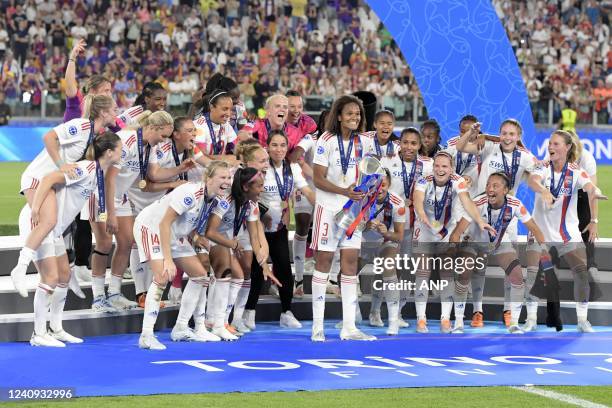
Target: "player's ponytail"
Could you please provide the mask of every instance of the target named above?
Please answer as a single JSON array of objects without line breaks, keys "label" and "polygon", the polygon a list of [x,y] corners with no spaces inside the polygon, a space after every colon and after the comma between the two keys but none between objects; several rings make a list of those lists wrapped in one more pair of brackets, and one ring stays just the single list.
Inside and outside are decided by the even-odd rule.
[{"label": "player's ponytail", "polygon": [[108,150],[114,150],[121,141],[120,137],[111,131],[107,131],[102,134],[94,138],[93,142],[88,146],[84,159],[92,161],[97,160]]},{"label": "player's ponytail", "polygon": [[234,174],[234,179],[232,184],[231,193],[232,197],[236,203],[236,208],[237,210],[241,208],[243,204],[247,201],[246,194],[249,185],[257,179],[257,178],[262,176],[261,172],[251,167],[245,168],[238,168]]}]

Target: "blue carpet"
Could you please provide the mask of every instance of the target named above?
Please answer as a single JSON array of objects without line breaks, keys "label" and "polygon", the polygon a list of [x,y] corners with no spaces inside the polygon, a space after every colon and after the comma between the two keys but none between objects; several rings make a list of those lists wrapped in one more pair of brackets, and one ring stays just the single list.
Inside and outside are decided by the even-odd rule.
[{"label": "blue carpet", "polygon": [[326,328],[327,342],[314,344],[310,340],[310,323],[300,330],[280,330],[276,324],[257,324],[256,331],[233,343],[172,343],[167,332],[159,333],[159,339],[168,346],[168,350],[156,352],[138,349],[138,334],[86,338],[85,344],[68,346],[64,349],[33,348],[26,343],[0,344],[0,384],[5,387],[73,387],[77,396],[140,395],[168,393],[282,391],[413,387],[524,385],[612,385],[612,327],[599,327],[594,334],[582,335],[569,325],[561,334],[541,327],[539,331],[521,336],[508,334],[498,323],[477,331],[469,328],[465,335],[441,335],[437,324],[430,324],[431,335],[417,335],[412,328],[404,329],[398,337],[387,337],[382,329],[364,328],[367,332],[380,336],[377,342],[343,342],[338,339],[339,332],[330,322]]}]

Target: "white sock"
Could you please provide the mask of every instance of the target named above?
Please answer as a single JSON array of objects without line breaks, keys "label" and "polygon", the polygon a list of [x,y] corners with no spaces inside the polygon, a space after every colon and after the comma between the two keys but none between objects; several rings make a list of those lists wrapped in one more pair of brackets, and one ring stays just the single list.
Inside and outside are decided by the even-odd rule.
[{"label": "white sock", "polygon": [[482,301],[483,296],[484,292],[485,280],[485,276],[486,268],[474,270],[471,279],[472,294],[473,312],[483,312]]},{"label": "white sock", "polygon": [[442,301],[441,304],[441,320],[445,320],[450,319],[451,312],[453,307],[453,302],[446,301]]},{"label": "white sock", "polygon": [[503,311],[511,310],[511,285],[509,280],[507,276],[505,276],[504,281],[504,304]]},{"label": "white sock", "polygon": [[326,293],[327,281],[329,274],[325,273],[315,270],[313,274],[312,281],[312,295],[313,317],[313,325],[323,325],[325,306],[325,299]]},{"label": "white sock", "polygon": [[251,279],[245,279],[242,283],[242,285],[237,295],[236,300],[234,304],[234,312],[233,321],[241,320],[243,317],[244,310],[247,302],[250,290],[251,284]]},{"label": "white sock", "polygon": [[[371,303],[370,314],[378,313],[379,314],[381,310],[381,307],[383,299],[383,291],[381,290],[375,290],[373,287],[372,290]],[[384,278],[383,281],[384,283]]]},{"label": "white sock", "polygon": [[20,251],[18,261],[18,265],[24,265],[27,267],[34,258],[36,251],[30,248],[24,246]]},{"label": "white sock", "polygon": [[207,297],[209,300],[206,311],[205,318],[206,321],[212,322],[214,318],[215,306],[214,302],[212,301],[214,294],[216,283],[216,278],[212,274],[209,279],[209,285],[207,293],[208,293]]},{"label": "white sock", "polygon": [[294,237],[292,247],[293,245],[293,262],[295,270],[295,281],[302,281],[303,279],[305,259],[307,236],[302,236],[295,234]]},{"label": "white sock", "polygon": [[153,276],[152,271],[148,263],[147,264],[146,262],[141,264],[144,272],[144,276],[145,288],[148,288],[153,281]]},{"label": "white sock", "polygon": [[195,327],[196,331],[205,325],[205,319],[206,309],[208,294],[208,289],[210,281],[209,277],[205,277],[202,286],[194,313],[193,317],[194,319]]},{"label": "white sock", "polygon": [[154,327],[159,311],[161,298],[164,290],[166,286],[159,286],[154,282],[152,282],[148,289],[147,297],[146,297],[143,320],[142,333],[145,334],[153,334]]},{"label": "white sock", "polygon": [[333,261],[332,259],[331,269],[329,275],[329,280],[337,283],[338,281],[338,276],[340,272],[340,251],[337,251],[334,256]]},{"label": "white sock", "polygon": [[51,296],[50,315],[49,314],[50,328],[55,332],[59,332],[63,330],[62,325],[62,321],[64,308],[66,300],[68,289],[68,284],[58,284],[54,291],[53,295]]},{"label": "white sock", "polygon": [[37,286],[35,293],[33,307],[34,305],[34,331],[36,335],[44,335],[47,331],[47,322],[51,299],[54,289],[50,286],[41,282]]},{"label": "white sock", "polygon": [[214,308],[214,315],[212,316],[214,328],[220,328],[224,327],[225,314],[229,298],[230,284],[230,278],[216,278],[215,289],[211,301]]},{"label": "white sock", "polygon": [[135,291],[137,295],[142,293],[146,291],[147,286],[144,268],[144,264],[140,262],[138,249],[133,247],[132,247],[130,255],[130,267],[134,281]]},{"label": "white sock", "polygon": [[465,308],[467,298],[467,294],[468,288],[467,284],[463,283],[456,279],[455,284],[454,304],[455,316],[455,325],[459,326],[463,325]]},{"label": "white sock", "polygon": [[522,308],[522,301],[524,294],[524,283],[519,284],[521,285],[511,284],[510,297],[511,303],[510,301],[511,319],[511,325],[518,325],[520,315]]},{"label": "white sock", "polygon": [[200,299],[201,292],[203,288],[205,278],[203,276],[196,278],[190,278],[187,283],[182,295],[180,308],[176,323],[179,328],[187,328],[189,322]]},{"label": "white sock", "polygon": [[355,329],[355,324],[356,310],[355,306],[357,302],[357,284],[358,280],[357,276],[350,276],[342,274],[341,275],[343,321],[343,329],[351,330]]},{"label": "white sock", "polygon": [[576,307],[577,321],[579,322],[583,322],[587,320],[589,302],[576,302]]},{"label": "white sock", "polygon": [[388,313],[389,322],[399,320],[400,302],[400,291],[396,289],[392,290],[388,288],[388,284],[396,284],[398,280],[397,276],[393,276],[389,277],[383,277],[383,283],[387,284],[383,290],[384,297],[386,301]]},{"label": "white sock", "polygon": [[109,296],[115,294],[121,293],[121,288],[123,276],[116,276],[111,274],[111,280],[109,285],[108,292]]},{"label": "white sock", "polygon": [[243,284],[244,279],[240,278],[232,278],[230,281],[230,288],[228,298],[228,303],[226,308],[225,317],[224,323],[228,324],[231,312],[234,307],[238,293],[242,287],[242,282]]},{"label": "white sock", "polygon": [[417,319],[426,319],[426,309],[429,292],[426,284],[430,278],[426,278],[417,276],[415,280],[415,304]]},{"label": "white sock", "polygon": [[101,276],[92,276],[92,291],[94,299],[99,296],[105,296],[105,276],[103,275]]}]

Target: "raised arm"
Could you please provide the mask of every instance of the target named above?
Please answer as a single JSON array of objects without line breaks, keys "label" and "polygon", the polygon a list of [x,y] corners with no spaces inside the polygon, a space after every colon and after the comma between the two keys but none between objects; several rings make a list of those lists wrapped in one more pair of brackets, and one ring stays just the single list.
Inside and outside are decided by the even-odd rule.
[{"label": "raised arm", "polygon": [[82,53],[85,49],[86,44],[84,40],[81,39],[76,42],[69,55],[69,58],[65,73],[65,93],[67,98],[70,98],[76,96],[78,91],[78,84],[76,78],[76,59],[80,53]]}]

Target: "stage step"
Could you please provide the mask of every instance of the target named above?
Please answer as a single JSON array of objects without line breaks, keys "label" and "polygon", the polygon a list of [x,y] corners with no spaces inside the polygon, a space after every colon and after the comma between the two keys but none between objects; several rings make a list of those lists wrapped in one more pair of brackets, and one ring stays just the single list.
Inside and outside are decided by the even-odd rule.
[{"label": "stage step", "polygon": [[[65,330],[78,337],[116,334],[135,333],[140,332],[142,325],[143,310],[139,309],[112,314],[100,314],[87,309],[69,311],[65,313],[63,326]],[[22,314],[0,315],[0,342],[26,341],[30,339],[33,329],[33,313],[23,313]],[[269,296],[262,296],[258,305],[256,315],[258,321],[278,321],[280,313],[280,301]],[[612,325],[612,308],[611,304],[591,303],[589,313],[589,320],[594,325]],[[484,302],[484,312],[486,319],[491,321],[495,324],[501,325],[503,304],[503,298],[485,297]],[[174,325],[178,312],[178,305],[170,305],[160,310],[155,330],[170,328]],[[312,316],[311,296],[307,295],[300,299],[295,299],[292,311],[299,320],[309,320]],[[340,299],[328,294],[326,305],[326,319],[341,319],[341,314],[342,303]],[[561,302],[561,313],[564,324],[576,324],[575,306],[573,302]],[[403,310],[403,316],[410,321],[412,328],[404,329],[412,333],[414,329],[415,312],[413,303],[409,303]],[[363,295],[360,299],[361,311],[364,319],[362,324],[367,324],[370,305],[370,295]],[[427,309],[429,320],[439,320],[440,307],[439,303],[431,302]],[[540,304],[538,316],[540,325],[544,323],[545,315],[545,304]],[[469,324],[472,309],[470,305],[466,309],[466,324]],[[386,320],[386,307],[382,306],[382,318]],[[524,309],[521,321],[526,317]]]},{"label": "stage step", "polygon": [[[12,268],[16,265],[20,249],[23,244],[23,240],[18,236],[0,236],[0,265],[4,265],[0,270],[0,276],[8,276]],[[607,271],[612,271],[612,238],[600,238],[595,253],[596,262],[600,270]],[[519,245],[519,258],[523,266],[526,266],[525,246],[526,240],[526,236],[519,236],[517,241]],[[292,242],[295,231],[289,231],[289,245],[290,259],[292,259]],[[28,273],[36,273],[33,263],[28,268]],[[567,269],[568,267],[562,259],[561,267]],[[109,256],[108,267],[110,267],[110,258]]]},{"label": "stage step", "polygon": [[[0,276],[0,313],[4,314],[23,313],[29,313],[33,311],[33,296],[39,281],[38,274],[29,274],[25,276],[29,294],[28,298],[23,298],[14,290],[10,276]],[[488,267],[485,284],[485,296],[504,297],[504,271],[499,267]],[[91,282],[82,282],[81,286],[86,296],[85,300],[78,298],[70,290],[66,302],[65,311],[90,308],[92,300]],[[612,303],[612,273],[599,271],[594,277],[603,295],[598,301]],[[571,270],[559,269],[557,273],[561,286],[561,299],[569,301],[574,300],[573,289],[573,279]],[[375,280],[381,279],[381,276],[373,273],[373,267],[370,263],[364,267],[359,274],[362,293],[367,294],[372,293],[372,285]],[[135,299],[134,283],[132,279],[124,279],[121,292],[129,299]],[[309,260],[304,277],[304,285],[305,293],[311,293],[312,264]],[[268,294],[269,284],[265,284],[261,294]],[[110,270],[107,270],[106,285],[110,284]],[[410,276],[410,280],[414,281],[414,276]],[[167,288],[163,298],[167,297]],[[185,275],[183,284],[187,283]]]}]

